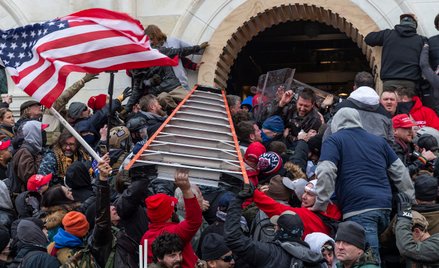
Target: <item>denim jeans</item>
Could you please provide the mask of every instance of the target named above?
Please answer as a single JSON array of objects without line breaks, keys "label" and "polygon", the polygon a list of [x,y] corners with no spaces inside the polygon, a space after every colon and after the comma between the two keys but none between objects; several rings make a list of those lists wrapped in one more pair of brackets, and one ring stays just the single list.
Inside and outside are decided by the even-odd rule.
[{"label": "denim jeans", "polygon": [[350,217],[345,220],[348,221],[353,221],[363,226],[365,230],[366,240],[370,246],[374,255],[376,260],[380,263],[379,244],[379,235],[388,227],[390,219],[390,210],[380,209],[376,209],[378,210],[373,210]]}]

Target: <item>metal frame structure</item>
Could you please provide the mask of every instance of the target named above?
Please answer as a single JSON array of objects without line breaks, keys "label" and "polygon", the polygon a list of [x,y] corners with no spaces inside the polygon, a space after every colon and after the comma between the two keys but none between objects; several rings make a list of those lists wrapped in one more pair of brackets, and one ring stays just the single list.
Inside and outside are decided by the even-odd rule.
[{"label": "metal frame structure", "polygon": [[146,165],[157,165],[157,177],[160,179],[173,181],[176,169],[181,168],[188,169],[190,183],[217,187],[223,173],[233,176],[248,183],[247,175],[226,98],[225,91],[215,88],[200,86],[195,86],[182,101],[154,134],[134,157],[126,167],[126,171],[133,166]]}]

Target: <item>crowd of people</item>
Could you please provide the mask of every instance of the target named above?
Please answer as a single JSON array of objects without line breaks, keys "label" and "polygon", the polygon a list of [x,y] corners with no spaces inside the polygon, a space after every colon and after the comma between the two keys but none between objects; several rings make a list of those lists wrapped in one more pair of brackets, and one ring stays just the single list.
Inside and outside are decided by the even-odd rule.
[{"label": "crowd of people", "polygon": [[[175,268],[280,267],[437,267],[439,263],[439,217],[438,192],[439,162],[439,107],[435,102],[439,96],[437,38],[426,39],[416,33],[417,22],[414,14],[403,14],[396,29],[370,33],[364,40],[369,46],[383,46],[380,78],[385,84],[380,96],[375,89],[376,80],[369,72],[359,72],[354,78],[353,91],[347,99],[338,101],[330,94],[321,103],[312,89],[293,85],[291,89],[280,85],[275,98],[262,101],[261,90],[243,100],[240,96],[228,95],[227,99],[249,182],[249,184],[223,174],[218,187],[198,186],[190,183],[188,170],[178,169],[173,182],[158,179],[155,165],[134,166],[125,171],[127,165],[186,95],[188,87],[186,70],[196,70],[200,67],[185,56],[203,52],[209,45],[191,46],[174,38],[168,38],[155,24],[145,28],[153,46],[170,57],[180,55],[180,61],[177,67],[155,67],[127,71],[133,84],[114,100],[103,94],[92,97],[86,102],[68,102],[86,83],[98,78],[98,74],[87,74],[62,93],[53,106],[103,160],[95,161],[73,135],[36,101],[26,101],[20,107],[20,117],[17,123],[8,107],[12,99],[4,98],[0,111],[0,267],[139,267],[139,246],[145,243],[149,267]],[[439,15],[434,24],[439,30]],[[421,83],[422,75],[428,80]]]}]

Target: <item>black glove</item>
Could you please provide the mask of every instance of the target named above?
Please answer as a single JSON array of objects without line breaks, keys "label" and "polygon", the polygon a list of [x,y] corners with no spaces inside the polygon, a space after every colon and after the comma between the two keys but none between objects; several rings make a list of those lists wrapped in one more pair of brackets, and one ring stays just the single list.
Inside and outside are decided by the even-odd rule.
[{"label": "black glove", "polygon": [[244,184],[243,188],[238,194],[237,198],[242,199],[240,200],[245,200],[249,198],[253,197],[254,192],[255,188],[253,184],[251,183],[247,184]]},{"label": "black glove", "polygon": [[160,76],[161,75],[155,74],[154,74],[152,78],[150,80],[151,85],[154,86],[160,84],[162,80]]},{"label": "black glove", "polygon": [[403,217],[411,220],[412,219],[412,215],[411,208],[412,210],[411,202],[410,198],[404,193],[400,193],[396,195],[397,203],[397,213],[398,217]]},{"label": "black glove", "polygon": [[122,93],[123,97],[123,99],[125,99],[129,97],[132,95],[132,89],[131,87],[127,87],[127,89],[126,87]]}]

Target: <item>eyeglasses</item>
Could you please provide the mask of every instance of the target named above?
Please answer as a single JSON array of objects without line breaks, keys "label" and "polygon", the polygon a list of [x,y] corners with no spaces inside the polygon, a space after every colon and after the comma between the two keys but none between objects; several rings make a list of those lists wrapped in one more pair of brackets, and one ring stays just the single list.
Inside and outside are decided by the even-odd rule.
[{"label": "eyeglasses", "polygon": [[234,261],[234,256],[232,255],[227,255],[221,258],[220,259],[225,262],[227,262],[227,263],[232,261],[233,259]]}]

